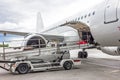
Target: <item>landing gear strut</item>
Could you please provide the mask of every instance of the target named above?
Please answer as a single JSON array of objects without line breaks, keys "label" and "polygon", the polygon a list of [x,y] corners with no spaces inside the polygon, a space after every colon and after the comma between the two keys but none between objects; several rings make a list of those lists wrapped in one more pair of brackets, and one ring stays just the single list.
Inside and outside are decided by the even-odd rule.
[{"label": "landing gear strut", "polygon": [[88,57],[88,53],[83,49],[83,51],[79,51],[78,54],[78,58],[87,58]]}]

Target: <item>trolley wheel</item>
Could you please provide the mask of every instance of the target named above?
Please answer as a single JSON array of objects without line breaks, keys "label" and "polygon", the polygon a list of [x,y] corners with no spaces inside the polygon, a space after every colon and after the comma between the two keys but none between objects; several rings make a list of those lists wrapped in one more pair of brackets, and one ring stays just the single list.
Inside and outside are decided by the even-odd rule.
[{"label": "trolley wheel", "polygon": [[68,61],[64,62],[63,66],[65,70],[70,70],[72,67],[72,62]]},{"label": "trolley wheel", "polygon": [[26,63],[23,63],[19,64],[19,66],[17,68],[18,73],[20,74],[24,74],[28,73],[29,69],[29,67]]}]

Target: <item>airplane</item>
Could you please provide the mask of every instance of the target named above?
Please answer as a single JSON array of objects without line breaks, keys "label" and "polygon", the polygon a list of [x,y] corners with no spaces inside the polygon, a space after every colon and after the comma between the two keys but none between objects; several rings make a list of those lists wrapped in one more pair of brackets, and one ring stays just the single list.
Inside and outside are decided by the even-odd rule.
[{"label": "airplane", "polygon": [[[90,8],[75,15],[71,17],[65,19],[57,23],[51,27],[47,29],[44,29],[44,25],[43,25],[40,13],[38,15],[37,27],[37,31],[36,33],[20,32],[10,31],[0,30],[1,33],[8,34],[13,34],[18,35],[25,36],[25,40],[28,40],[25,42],[25,46],[34,44],[38,44],[38,42],[34,40],[32,41],[29,39],[41,39],[41,44],[47,44],[47,41],[53,39],[57,39],[63,41],[78,41],[83,40],[81,41],[86,41],[90,44],[94,44],[95,46],[99,46],[99,49],[104,52],[110,55],[119,56],[120,54],[120,3],[119,5],[120,0],[104,0],[103,2],[94,7]],[[86,58],[86,56],[88,54],[84,54],[84,51],[79,53],[80,57],[81,55],[85,55],[84,57],[81,58]]]}]

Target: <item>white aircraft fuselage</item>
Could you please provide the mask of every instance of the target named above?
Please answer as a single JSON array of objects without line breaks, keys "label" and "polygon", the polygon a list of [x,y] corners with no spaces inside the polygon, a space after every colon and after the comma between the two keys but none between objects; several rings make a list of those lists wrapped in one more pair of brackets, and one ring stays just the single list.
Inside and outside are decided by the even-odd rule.
[{"label": "white aircraft fuselage", "polygon": [[119,5],[120,0],[106,0],[106,1],[102,3],[98,6],[97,5],[94,9],[93,7],[93,11],[95,11],[95,16],[92,17],[94,18],[89,19],[90,21],[89,25],[90,27],[91,32],[94,37],[95,40],[99,43],[104,46],[119,46],[120,44],[120,3]]},{"label": "white aircraft fuselage", "polygon": [[[87,25],[90,29],[90,31],[95,41],[101,45],[102,46],[119,46],[120,44],[120,0],[106,0],[104,1],[98,5],[94,7],[87,10],[81,12],[77,15],[71,18],[66,19],[62,22],[67,22],[72,21],[81,22]],[[72,40],[73,38],[73,36],[75,40],[76,40],[80,39],[78,38],[78,34],[76,30],[69,27],[63,26],[64,27],[59,26],[57,27],[55,26],[51,29],[49,29],[42,32],[44,33],[58,35],[58,34],[61,35],[68,36],[72,36]]]}]

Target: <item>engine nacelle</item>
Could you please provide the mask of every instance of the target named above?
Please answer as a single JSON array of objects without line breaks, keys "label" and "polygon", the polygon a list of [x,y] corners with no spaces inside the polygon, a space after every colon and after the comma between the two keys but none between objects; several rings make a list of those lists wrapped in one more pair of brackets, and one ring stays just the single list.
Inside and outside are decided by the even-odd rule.
[{"label": "engine nacelle", "polygon": [[31,35],[27,35],[29,36],[25,37],[24,45],[22,46],[33,46],[34,48],[38,48],[40,43],[40,47],[45,47],[47,43],[47,41],[45,37],[38,34],[33,34]]},{"label": "engine nacelle", "polygon": [[107,54],[115,56],[120,56],[120,47],[101,47],[101,51]]}]

